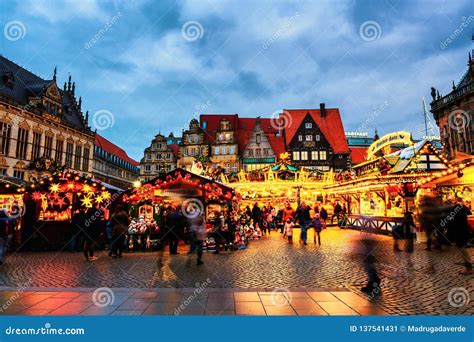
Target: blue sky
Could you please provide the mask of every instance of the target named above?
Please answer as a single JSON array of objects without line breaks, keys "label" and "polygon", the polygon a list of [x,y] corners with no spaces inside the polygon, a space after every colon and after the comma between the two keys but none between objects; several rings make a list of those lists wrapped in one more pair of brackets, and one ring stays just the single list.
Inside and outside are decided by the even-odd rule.
[{"label": "blue sky", "polygon": [[[422,136],[422,96],[430,103],[430,87],[434,86],[443,94],[450,92],[452,80],[458,81],[466,69],[468,51],[473,47],[471,39],[474,25],[474,6],[472,1],[405,1],[391,0],[369,1],[168,1],[104,1],[82,0],[74,1],[34,0],[10,1],[0,0],[0,22],[4,34],[0,38],[0,53],[45,78],[51,78],[54,66],[58,66],[58,82],[61,86],[70,73],[76,84],[76,94],[82,96],[84,110],[89,110],[91,117],[97,112],[105,110],[113,114],[113,126],[97,131],[124,148],[134,159],[140,159],[154,135],[159,132],[180,134],[191,118],[203,113],[238,113],[242,116],[268,116],[283,108],[318,108],[321,101],[328,107],[340,108],[346,131],[367,130],[371,136],[375,127],[381,134],[399,130],[408,130],[416,136]],[[20,22],[21,38],[8,36],[5,27],[15,21]]]}]

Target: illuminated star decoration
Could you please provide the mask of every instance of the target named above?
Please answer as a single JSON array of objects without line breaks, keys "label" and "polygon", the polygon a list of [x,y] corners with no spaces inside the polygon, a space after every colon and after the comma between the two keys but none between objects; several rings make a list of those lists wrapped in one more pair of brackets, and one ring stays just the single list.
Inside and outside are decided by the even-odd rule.
[{"label": "illuminated star decoration", "polygon": [[110,199],[111,196],[109,192],[105,191],[102,193],[102,198],[105,200]]},{"label": "illuminated star decoration", "polygon": [[92,197],[88,196],[85,196],[82,200],[81,198],[82,204],[82,205],[86,207],[87,208],[92,208],[93,204],[92,206]]},{"label": "illuminated star decoration", "polygon": [[33,191],[32,198],[33,200],[37,201],[41,199],[42,197],[42,196],[41,192],[37,191],[35,191],[34,193]]},{"label": "illuminated star decoration", "polygon": [[87,193],[91,192],[92,190],[92,189],[88,184],[84,184],[83,187],[83,191]]},{"label": "illuminated star decoration", "polygon": [[65,201],[65,197],[61,197],[57,199],[56,204],[61,208],[66,205]]},{"label": "illuminated star decoration", "polygon": [[58,192],[60,189],[60,185],[58,184],[53,183],[53,185],[52,183],[49,189],[52,192]]},{"label": "illuminated star decoration", "polygon": [[97,204],[101,204],[104,200],[103,196],[101,195],[97,195],[95,199],[95,200]]}]

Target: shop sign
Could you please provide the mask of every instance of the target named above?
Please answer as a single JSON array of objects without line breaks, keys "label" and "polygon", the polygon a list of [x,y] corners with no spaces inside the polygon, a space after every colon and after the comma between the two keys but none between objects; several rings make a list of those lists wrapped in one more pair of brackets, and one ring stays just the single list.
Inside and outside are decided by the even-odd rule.
[{"label": "shop sign", "polygon": [[379,139],[370,145],[367,152],[368,159],[371,159],[375,153],[381,150],[385,147],[389,146],[393,144],[412,144],[413,142],[412,138],[410,133],[401,131],[400,132],[396,132],[388,134]]}]

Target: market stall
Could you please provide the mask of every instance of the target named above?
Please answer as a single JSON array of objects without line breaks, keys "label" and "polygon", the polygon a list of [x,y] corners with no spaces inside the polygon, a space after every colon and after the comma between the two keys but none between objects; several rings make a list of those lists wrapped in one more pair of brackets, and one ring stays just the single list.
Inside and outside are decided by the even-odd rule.
[{"label": "market stall", "polygon": [[25,207],[24,203],[26,182],[17,178],[4,175],[0,175],[0,207],[4,213],[1,218],[7,221],[7,234],[9,242],[9,248],[14,249],[21,244],[21,232],[23,224],[22,218],[25,212]]},{"label": "market stall", "polygon": [[387,155],[375,158],[354,167],[354,179],[326,186],[324,190],[329,201],[339,201],[346,204],[348,213],[347,218],[347,225],[354,227],[374,229],[381,232],[390,233],[393,226],[401,222],[404,213],[408,211],[415,212],[417,201],[424,192],[419,191],[424,183],[428,182],[435,177],[455,172],[458,168],[450,164],[442,154],[426,139],[411,146]]},{"label": "market stall", "polygon": [[26,224],[22,236],[23,241],[27,242],[28,248],[33,250],[56,249],[63,248],[73,236],[80,232],[71,223],[72,217],[77,210],[85,211],[95,205],[99,206],[102,214],[100,218],[102,225],[99,242],[105,239],[105,222],[109,217],[108,207],[118,192],[116,188],[91,178],[83,177],[78,172],[70,171],[57,172],[49,176],[36,179],[27,185],[25,199],[26,206],[25,219]]},{"label": "market stall", "polygon": [[130,250],[143,249],[153,249],[154,246],[158,246],[164,226],[164,218],[170,205],[181,206],[184,216],[193,218],[204,212],[207,224],[212,225],[222,213],[235,211],[237,207],[237,196],[233,188],[211,179],[179,168],[164,175],[158,177],[125,192],[119,201],[127,204],[129,213],[132,220],[129,230],[128,242]]}]

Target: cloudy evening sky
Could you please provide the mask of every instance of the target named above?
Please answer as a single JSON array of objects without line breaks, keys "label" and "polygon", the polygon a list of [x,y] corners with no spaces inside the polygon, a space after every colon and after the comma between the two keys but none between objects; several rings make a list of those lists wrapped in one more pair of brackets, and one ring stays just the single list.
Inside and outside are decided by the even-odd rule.
[{"label": "cloudy evening sky", "polygon": [[422,97],[431,102],[430,87],[434,86],[444,95],[451,90],[452,80],[458,81],[465,71],[474,23],[474,4],[471,0],[459,1],[404,1],[392,0],[370,1],[156,1],[53,1],[35,0],[11,1],[1,0],[0,21],[2,31],[9,22],[19,21],[25,29],[20,39],[10,40],[0,35],[0,53],[44,78],[52,78],[54,66],[58,66],[58,83],[61,88],[70,73],[76,84],[76,94],[82,96],[84,109],[92,114],[103,109],[114,114],[114,126],[98,132],[127,150],[132,157],[140,159],[153,136],[159,132],[180,134],[191,118],[201,113],[237,113],[242,116],[268,116],[282,108],[318,108],[321,101],[328,107],[340,108],[346,131],[364,130],[372,136],[375,126],[382,134],[397,130],[409,130],[417,137],[422,135]]}]

